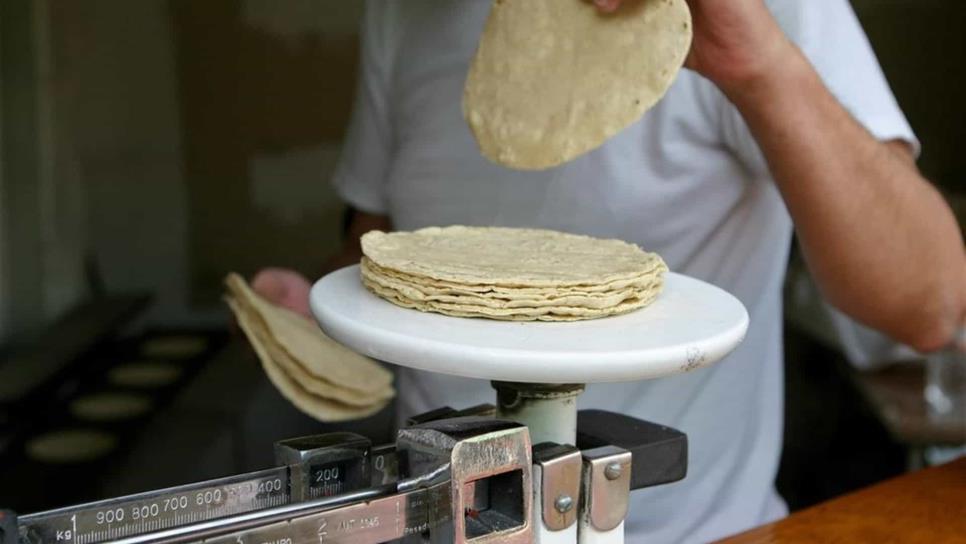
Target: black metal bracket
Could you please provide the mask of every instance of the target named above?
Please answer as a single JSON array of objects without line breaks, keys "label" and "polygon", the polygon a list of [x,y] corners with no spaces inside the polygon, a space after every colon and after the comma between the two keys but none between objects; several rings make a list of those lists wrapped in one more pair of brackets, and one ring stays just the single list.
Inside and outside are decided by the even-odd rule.
[{"label": "black metal bracket", "polygon": [[578,412],[577,429],[577,447],[581,450],[609,445],[617,446],[630,451],[632,455],[632,473],[630,486],[632,490],[670,483],[683,479],[687,473],[688,446],[686,434],[675,429],[635,418],[626,415],[599,410],[583,410]]}]

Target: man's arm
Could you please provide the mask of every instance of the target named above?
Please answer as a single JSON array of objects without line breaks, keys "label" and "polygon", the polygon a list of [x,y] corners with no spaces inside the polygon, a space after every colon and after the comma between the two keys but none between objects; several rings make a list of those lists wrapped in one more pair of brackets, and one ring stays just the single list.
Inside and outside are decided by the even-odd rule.
[{"label": "man's arm", "polygon": [[[762,150],[794,222],[807,261],[823,294],[845,313],[921,351],[931,351],[947,345],[966,318],[966,255],[959,229],[947,204],[916,169],[910,149],[902,142],[879,143],[836,100],[800,50],[788,40],[761,0],[689,0],[694,20],[694,42],[686,65],[713,81],[737,107]],[[594,0],[603,11],[617,10],[622,0]]]},{"label": "man's arm", "polygon": [[963,322],[966,303],[966,258],[956,220],[940,195],[919,175],[908,147],[903,142],[880,143],[858,124],[828,91],[812,67],[793,46],[769,72],[728,89],[725,94],[735,103],[762,149],[795,224],[803,252],[817,282],[827,299],[846,313],[924,352],[941,348],[951,341],[957,327]]}]

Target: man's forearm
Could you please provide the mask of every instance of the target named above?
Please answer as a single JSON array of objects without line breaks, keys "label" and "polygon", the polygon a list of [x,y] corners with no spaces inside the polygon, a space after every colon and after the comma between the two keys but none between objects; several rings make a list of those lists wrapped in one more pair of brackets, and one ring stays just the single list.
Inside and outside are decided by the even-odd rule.
[{"label": "man's forearm", "polygon": [[787,53],[767,74],[723,89],[742,114],[763,151],[796,226],[805,256],[821,288],[833,304],[852,316],[922,350],[936,349],[948,342],[963,319],[966,305],[966,258],[957,224],[940,195],[919,175],[913,164],[870,135],[836,100],[801,53],[789,43]]}]

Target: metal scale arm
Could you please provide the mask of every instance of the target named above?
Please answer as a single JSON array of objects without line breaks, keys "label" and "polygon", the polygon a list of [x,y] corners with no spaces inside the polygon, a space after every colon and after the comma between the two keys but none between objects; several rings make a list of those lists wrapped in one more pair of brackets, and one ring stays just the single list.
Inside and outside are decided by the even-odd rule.
[{"label": "metal scale arm", "polygon": [[[620,542],[629,490],[682,479],[686,471],[686,436],[678,431],[610,412],[584,411],[578,415],[578,446],[547,443],[531,445],[527,426],[492,418],[493,406],[480,406],[462,411],[443,409],[416,418],[413,425],[399,432],[396,444],[376,447],[360,435],[340,433],[282,441],[275,446],[279,468],[29,515],[19,518],[0,510],[0,544],[90,544],[109,542],[128,544],[207,542],[222,544],[293,544],[386,542],[503,543]],[[193,508],[170,515],[151,515],[155,507],[182,503],[185,496]],[[128,524],[136,514],[142,523]]]},{"label": "metal scale arm", "polygon": [[[123,544],[202,542],[231,544],[378,543],[418,536],[441,542],[463,542],[471,537],[474,543],[531,541],[530,444],[527,428],[518,423],[477,416],[427,422],[401,431],[394,448],[369,448],[368,441],[348,432],[286,441],[277,445],[278,459],[295,463],[272,470],[272,475],[286,478],[285,504],[256,508],[261,502],[233,502],[244,511],[226,514],[220,509],[194,511],[204,521],[179,523],[173,518],[168,528],[150,530],[159,524],[129,526],[122,523],[135,511],[152,511],[151,506],[180,501],[180,497],[215,496],[215,488],[221,504],[265,478],[267,471],[245,475],[33,514],[19,518],[0,509],[0,544],[81,544],[108,542]],[[382,478],[397,464],[403,477],[392,483],[372,485],[368,478]],[[370,453],[377,451],[384,470],[370,474]],[[80,533],[76,527],[78,516],[95,520]],[[106,520],[106,512],[113,512],[110,524]]]}]

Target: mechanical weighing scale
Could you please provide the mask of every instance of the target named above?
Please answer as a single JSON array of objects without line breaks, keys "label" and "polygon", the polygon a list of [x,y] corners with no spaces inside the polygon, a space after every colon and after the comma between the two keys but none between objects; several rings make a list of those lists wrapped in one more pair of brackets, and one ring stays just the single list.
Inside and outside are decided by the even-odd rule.
[{"label": "mechanical weighing scale", "polygon": [[0,511],[0,544],[62,543],[66,544],[211,542],[221,544],[299,544],[403,542],[589,544],[621,542],[630,491],[680,480],[687,471],[687,438],[682,432],[624,415],[595,410],[577,411],[577,398],[587,383],[652,379],[696,369],[719,361],[743,340],[748,324],[748,313],[735,297],[707,283],[674,273],[667,274],[664,290],[651,306],[628,314],[594,320],[560,323],[496,321],[450,317],[401,308],[372,295],[361,284],[357,265],[336,271],[318,281],[311,291],[311,309],[327,335],[374,359],[423,370],[490,380],[496,391],[496,404],[458,410],[446,407],[412,418],[392,445],[373,445],[367,438],[348,432],[285,440],[275,445],[277,468],[18,517]]}]

